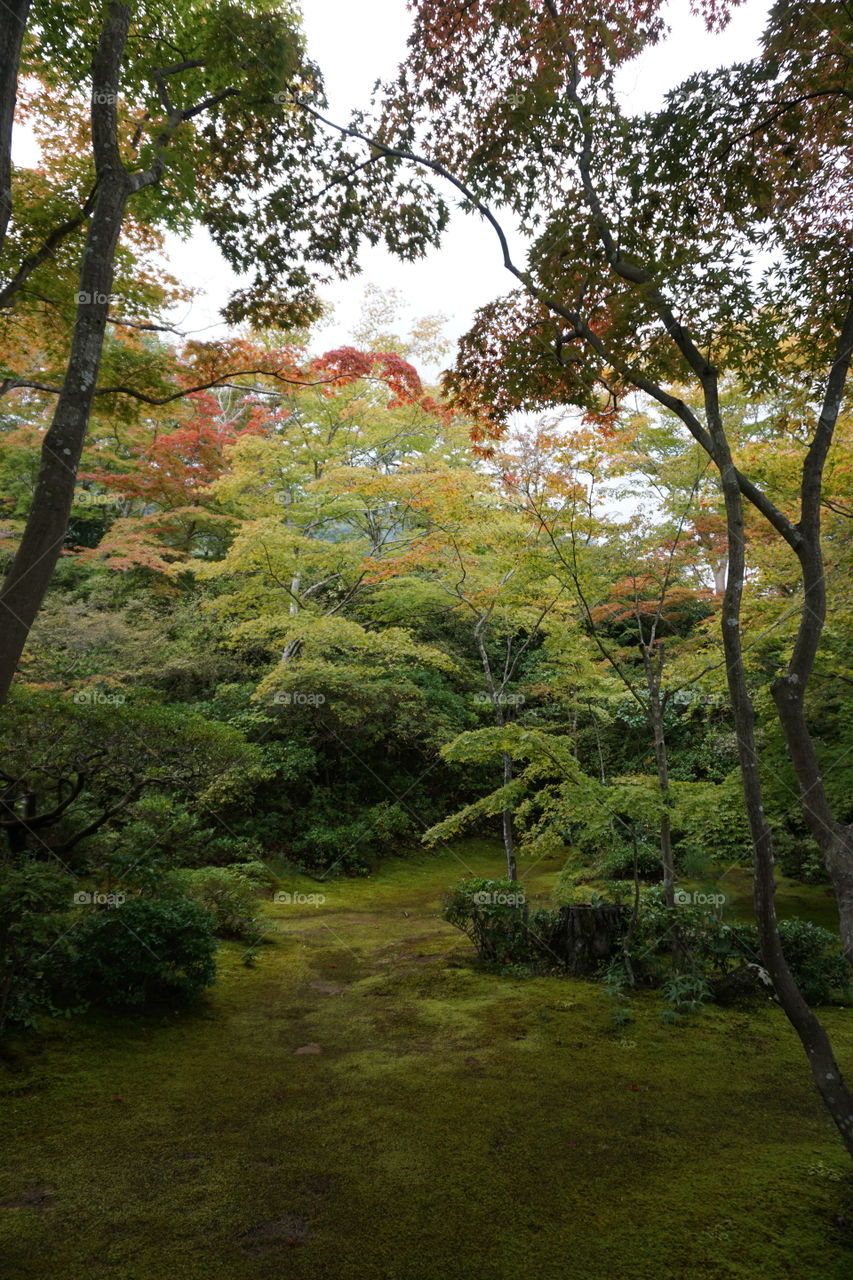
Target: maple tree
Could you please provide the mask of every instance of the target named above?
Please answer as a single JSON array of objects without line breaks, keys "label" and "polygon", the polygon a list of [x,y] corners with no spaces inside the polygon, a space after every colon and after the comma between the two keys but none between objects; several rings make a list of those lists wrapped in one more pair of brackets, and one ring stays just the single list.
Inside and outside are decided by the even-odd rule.
[{"label": "maple tree", "polygon": [[[746,569],[744,503],[749,503],[800,560],[802,602],[796,643],[774,686],[774,701],[800,787],[805,819],[823,851],[839,904],[842,938],[853,960],[853,830],[829,806],[804,703],[827,612],[820,524],[822,483],[853,353],[847,117],[851,70],[849,12],[836,6],[781,2],[771,9],[767,46],[758,57],[718,72],[698,74],[671,92],[660,110],[630,117],[621,106],[613,84],[619,66],[662,33],[661,7],[654,3],[606,3],[591,16],[588,6],[564,0],[508,7],[498,0],[464,6],[424,0],[416,5],[409,57],[385,95],[380,119],[338,127],[341,133],[446,180],[497,235],[505,267],[519,284],[515,293],[481,309],[448,384],[460,404],[478,416],[486,437],[515,409],[572,403],[611,428],[626,392],[639,392],[675,415],[715,464],[725,499],[728,572],[721,614],[730,696],[738,736],[742,782],[755,854],[755,903],[764,959],[780,1000],[806,1049],[815,1084],[853,1155],[853,1105],[824,1029],[801,996],[782,952],[773,900],[773,841],[763,802],[752,701],[744,664],[741,618]],[[802,452],[799,510],[790,515],[736,463],[720,395],[724,377],[736,377],[749,392],[790,387],[809,391],[810,440]],[[501,207],[534,239],[525,267],[517,266],[494,208]],[[709,27],[725,21],[728,5],[702,5]],[[818,218],[811,216],[815,182],[821,181]],[[678,392],[688,383],[697,407]]]},{"label": "maple tree", "polygon": [[75,862],[77,847],[132,806],[146,790],[168,788],[194,796],[201,807],[221,805],[228,799],[246,794],[262,772],[258,753],[234,731],[172,708],[127,699],[117,686],[96,681],[80,687],[73,702],[60,689],[31,687],[18,691],[9,707],[15,746],[3,761],[0,825],[13,856],[29,852],[34,858],[60,856]]},{"label": "maple tree", "polygon": [[[584,428],[544,423],[489,449],[488,465],[502,498],[483,499],[482,516],[473,527],[464,503],[457,502],[453,526],[447,524],[450,503],[434,481],[425,504],[433,519],[424,547],[408,559],[423,575],[443,544],[446,565],[444,590],[472,612],[477,640],[494,624],[507,631],[502,680],[495,682],[487,652],[482,656],[489,698],[496,704],[495,727],[501,731],[507,719],[500,709],[508,682],[530,644],[552,646],[562,618],[591,639],[590,652],[641,711],[654,752],[661,800],[652,819],[658,830],[665,899],[673,907],[676,877],[670,818],[671,796],[665,727],[670,701],[695,680],[682,660],[680,677],[667,689],[663,670],[674,646],[711,612],[712,592],[700,581],[691,583],[692,548],[686,535],[699,476],[672,502],[671,525],[619,521],[601,505],[621,492],[611,484],[627,467],[635,471],[644,462],[636,447],[628,455]],[[587,672],[579,684],[590,711],[591,660],[582,658],[581,636],[576,635],[562,658],[530,687],[550,700],[558,689],[577,683],[579,663]],[[471,759],[478,736],[467,733],[464,750],[452,743],[445,749],[449,758]],[[524,789],[511,791],[511,752],[505,752],[505,796],[517,802]],[[462,818],[468,822],[487,811],[478,801]],[[437,828],[442,835],[459,828],[461,815]],[[482,734],[484,749],[493,749],[499,737]],[[624,820],[612,809],[613,823],[624,826]],[[577,735],[577,707],[575,703],[572,734]],[[515,860],[508,862],[510,878],[515,879]],[[505,827],[511,816],[508,802],[503,814]]]},{"label": "maple tree", "polygon": [[405,458],[437,447],[452,425],[445,411],[425,392],[415,368],[394,352],[363,352],[347,346],[306,362],[302,379],[285,392],[269,387],[252,403],[248,427],[230,448],[228,472],[210,487],[212,494],[241,515],[238,533],[223,562],[210,568],[213,575],[239,573],[239,592],[230,602],[237,618],[247,609],[257,634],[291,626],[303,613],[336,612],[359,591],[366,574],[365,563],[384,555],[396,536],[400,517],[389,501],[389,478]]},{"label": "maple tree", "polygon": [[[467,475],[446,467],[439,470],[402,473],[397,481],[406,498],[413,530],[409,543],[388,556],[370,573],[370,581],[383,583],[382,599],[395,599],[397,612],[450,609],[470,627],[470,642],[482,672],[482,699],[497,730],[502,730],[526,699],[519,689],[525,659],[541,639],[541,627],[558,605],[563,590],[551,579],[548,566],[543,564],[536,533],[507,498],[489,489],[484,472]],[[513,826],[513,761],[511,751],[500,751],[503,786],[500,817],[509,880],[518,879]],[[487,755],[491,754],[491,736],[483,735]],[[466,815],[471,819],[481,812],[475,808]],[[472,506],[478,514],[472,521]]]},{"label": "maple tree", "polygon": [[[249,691],[252,704],[277,736],[302,743],[325,783],[312,786],[295,840],[313,866],[327,858],[332,866],[359,864],[360,844],[370,833],[373,844],[408,830],[417,810],[397,799],[418,784],[423,765],[404,784],[383,786],[374,806],[364,804],[347,824],[349,774],[375,776],[374,754],[379,749],[383,779],[389,767],[415,769],[408,759],[435,752],[444,740],[448,711],[437,694],[453,677],[457,667],[452,655],[414,634],[412,617],[395,622],[375,595],[382,568],[412,539],[410,489],[437,454],[466,460],[467,431],[426,393],[414,368],[394,352],[342,348],[310,361],[318,385],[271,391],[253,410],[255,428],[227,450],[227,469],[208,492],[234,522],[233,538],[221,559],[191,564],[195,579],[213,591],[205,606],[237,653],[264,657],[264,669]],[[340,797],[327,776],[333,760]]]},{"label": "maple tree", "polygon": [[[253,278],[235,292],[225,310],[227,320],[294,326],[319,315],[316,284],[332,274],[353,269],[361,238],[376,241],[383,229],[390,245],[403,256],[415,256],[446,215],[419,182],[400,182],[382,161],[354,164],[344,145],[329,142],[303,115],[289,108],[287,90],[295,84],[323,99],[319,71],[308,58],[293,14],[267,5],[136,4],[114,0],[99,6],[69,1],[34,5],[19,61],[4,69],[6,93],[0,84],[0,151],[18,72],[41,86],[26,104],[47,121],[61,111],[76,133],[77,148],[59,148],[46,139],[43,172],[22,171],[12,191],[12,230],[3,247],[5,284],[0,295],[8,326],[24,325],[49,302],[56,346],[64,349],[57,386],[43,381],[39,347],[19,353],[31,356],[36,370],[16,367],[3,384],[7,391],[31,386],[56,397],[32,504],[20,543],[0,595],[5,621],[0,640],[0,697],[4,696],[56,563],[70,513],[75,477],[96,394],[152,396],[133,382],[99,384],[108,326],[158,328],[150,313],[152,288],[130,288],[118,304],[128,304],[128,315],[117,314],[115,291],[122,235],[135,230],[149,249],[164,228],[185,234],[195,222],[205,225],[232,268]],[[215,348],[219,378],[240,370],[227,364],[233,343]],[[28,17],[7,7],[2,18],[7,49],[14,54],[9,25]],[[356,192],[352,176],[367,167],[371,180]],[[393,222],[375,216],[385,206],[395,210]],[[90,89],[87,105],[80,85]]]},{"label": "maple tree", "polygon": [[[849,276],[849,7],[775,3],[760,57],[686,82],[650,114],[625,114],[617,73],[666,30],[662,0],[415,1],[411,54],[377,108],[327,136],[322,91],[291,14],[277,5],[33,4],[18,105],[42,148],[39,167],[15,171],[0,316],[0,485],[7,551],[44,496],[38,459],[83,337],[100,362],[85,415],[77,398],[74,476],[67,520],[52,513],[60,555],[9,695],[0,792],[5,931],[21,964],[4,969],[0,1002],[21,1025],[29,1007],[49,1011],[62,938],[77,918],[73,889],[107,883],[135,895],[156,917],[166,895],[242,893],[283,873],[367,874],[381,857],[450,839],[446,856],[467,862],[460,832],[487,838],[476,855],[505,862],[512,887],[527,856],[562,866],[554,900],[588,919],[603,893],[614,921],[633,896],[633,913],[603,978],[607,987],[658,985],[671,1024],[713,996],[721,971],[754,995],[768,974],[809,1055],[815,1082],[849,1150],[853,1136],[851,1101],[814,1005],[850,992],[839,942],[801,918],[776,928],[773,862],[813,893],[784,884],[779,907],[831,923],[830,872],[849,947],[850,687],[853,683],[852,417],[846,388]],[[518,289],[480,311],[440,392],[424,385],[413,361],[444,358],[439,316],[401,331],[401,296],[370,288],[351,342],[319,355],[315,285],[354,266],[359,239],[385,239],[404,258],[441,234],[443,202],[409,171],[442,180],[495,234]],[[192,342],[162,320],[181,288],[161,262],[164,230],[185,231],[201,221],[248,280],[228,311],[244,327],[220,342]],[[91,125],[105,105],[125,178],[163,162],[157,180],[128,196],[114,245],[112,296],[97,325],[78,298],[86,248],[118,168],[98,184]],[[762,957],[737,902],[718,920],[674,892],[713,879],[739,885],[753,859]],[[92,48],[110,44],[122,10],[130,16],[116,103],[87,102]],[[529,261],[516,267],[499,217],[515,220],[531,242]],[[716,30],[732,5],[706,0],[694,6]],[[167,103],[206,108],[169,127]],[[0,67],[0,154],[10,82]],[[84,930],[68,954],[92,962]],[[73,43],[59,27],[80,18]]]}]

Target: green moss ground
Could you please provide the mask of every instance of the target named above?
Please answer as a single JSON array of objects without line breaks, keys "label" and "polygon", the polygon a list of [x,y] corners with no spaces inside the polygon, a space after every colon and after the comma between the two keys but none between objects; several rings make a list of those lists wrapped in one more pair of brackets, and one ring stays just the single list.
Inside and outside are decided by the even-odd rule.
[{"label": "green moss ground", "polygon": [[[197,1012],[136,1018],[89,1018],[49,1028],[1,1073],[3,1171],[0,1180],[0,1276],[16,1280],[485,1280],[853,1280],[853,1235],[833,1225],[835,1214],[853,1218],[853,1190],[847,1160],[811,1088],[803,1054],[782,1015],[772,1004],[731,1011],[712,1009],[682,1028],[664,1025],[655,994],[635,1000],[636,1020],[619,1031],[601,987],[575,980],[497,978],[475,968],[466,941],[436,917],[442,893],[462,870],[453,854],[398,860],[368,879],[331,883],[322,908],[269,905],[275,938],[253,970],[242,965],[238,946],[222,948],[220,982]],[[829,1009],[822,1012],[845,1062],[853,1062],[853,1010]],[[497,874],[501,859],[497,847],[469,842],[455,853],[476,874]],[[539,865],[526,881],[532,896],[548,894],[557,862]],[[299,880],[291,886],[311,893],[319,886]],[[321,1053],[293,1052],[317,1044]]]}]

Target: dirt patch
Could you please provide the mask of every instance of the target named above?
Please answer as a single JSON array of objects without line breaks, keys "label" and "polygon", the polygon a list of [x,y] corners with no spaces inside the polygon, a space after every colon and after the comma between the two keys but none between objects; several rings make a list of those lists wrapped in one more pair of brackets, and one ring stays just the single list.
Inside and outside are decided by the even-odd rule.
[{"label": "dirt patch", "polygon": [[303,1217],[297,1214],[288,1214],[279,1219],[257,1225],[239,1237],[242,1247],[253,1252],[261,1252],[281,1246],[290,1247],[305,1243],[312,1235]]},{"label": "dirt patch", "polygon": [[46,1209],[50,1207],[55,1193],[47,1187],[34,1187],[26,1190],[20,1196],[0,1201],[0,1208],[18,1208],[25,1207],[41,1209]]}]

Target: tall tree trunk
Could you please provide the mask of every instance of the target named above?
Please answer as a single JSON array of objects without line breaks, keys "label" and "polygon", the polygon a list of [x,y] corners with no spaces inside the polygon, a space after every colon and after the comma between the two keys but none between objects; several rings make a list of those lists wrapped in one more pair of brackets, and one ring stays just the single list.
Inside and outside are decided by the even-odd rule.
[{"label": "tall tree trunk", "polygon": [[666,906],[675,907],[675,890],[676,876],[672,843],[670,808],[670,793],[668,773],[668,758],[663,726],[662,713],[659,700],[655,699],[650,708],[660,792],[663,806],[660,821],[660,848]]},{"label": "tall tree trunk", "polygon": [[671,831],[670,804],[670,792],[668,772],[668,757],[664,727],[663,707],[660,692],[663,657],[663,650],[659,649],[655,660],[647,645],[643,642],[643,657],[649,697],[648,710],[650,727],[652,731],[662,806],[660,825],[660,846],[666,906],[670,908],[675,908],[675,884],[676,880]]},{"label": "tall tree trunk", "polygon": [[[495,680],[483,636],[483,632],[488,621],[488,615],[483,615],[478,621],[475,631],[475,639],[480,656],[488,692],[493,708],[495,727],[502,728],[506,722],[502,701],[503,690],[506,682],[498,686]],[[517,864],[514,847],[513,826],[513,812],[505,805],[502,811],[502,832],[507,864],[507,873],[509,880],[517,880]],[[513,761],[510,753],[504,752],[502,756],[503,782],[506,786],[513,777]]]},{"label": "tall tree trunk", "polygon": [[0,250],[3,245],[12,210],[11,176],[12,170],[11,156],[13,124],[17,97],[17,85],[22,44],[32,0],[6,0],[0,7]]},{"label": "tall tree trunk", "polygon": [[[514,848],[513,825],[513,817],[512,810],[505,806],[502,813],[502,823],[503,839],[507,862],[507,874],[509,879],[513,881],[517,880],[517,865]],[[505,786],[512,780],[513,772],[513,760],[510,754],[505,752],[503,756],[503,781]]]},{"label": "tall tree trunk", "polygon": [[299,594],[301,587],[302,573],[299,571],[294,573],[291,580],[290,588],[289,615],[296,616],[299,612]]},{"label": "tall tree trunk", "polygon": [[[577,155],[587,205],[594,219],[600,245],[617,278],[645,288],[647,300],[703,388],[707,431],[687,406],[644,377],[637,377],[630,365],[622,366],[630,381],[677,414],[713,460],[719,472],[725,499],[728,543],[727,577],[722,610],[722,632],[729,690],[737,738],[743,794],[753,843],[755,912],[763,958],[781,1004],[804,1047],[815,1084],[851,1156],[853,1152],[853,1099],[846,1088],[825,1030],[804,999],[791,974],[782,950],[774,904],[775,887],[772,836],[765,816],[754,736],[754,709],[746,679],[740,632],[740,615],[745,576],[743,493],[800,556],[803,537],[819,548],[819,521],[823,466],[837,419],[853,348],[853,293],[828,379],[823,409],[803,473],[801,522],[794,527],[763,493],[736,470],[720,412],[717,374],[656,285],[654,274],[622,257],[594,183],[590,162],[595,149],[589,114],[577,91],[577,82],[569,84],[569,95],[583,122],[583,147]],[[800,630],[788,674],[777,686],[776,697],[787,737],[806,723],[789,691],[790,684],[806,683],[823,623],[814,628],[806,617],[818,595],[805,599]],[[798,778],[805,797],[813,797],[813,783],[823,790],[815,764],[805,754],[796,756],[795,767],[806,771]],[[575,312],[547,304],[600,352],[605,346]],[[544,0],[570,58],[572,45],[564,39],[556,0]],[[807,594],[818,585],[815,578],[803,583]],[[614,364],[618,370],[621,360],[616,352]]]},{"label": "tall tree trunk", "polygon": [[774,902],[775,886],[772,835],[765,815],[754,733],[754,708],[747,684],[740,631],[741,603],[745,580],[745,532],[741,489],[720,416],[715,374],[709,369],[704,379],[707,416],[713,437],[726,505],[728,545],[728,580],[722,608],[722,631],[729,690],[737,738],[743,791],[754,851],[754,905],[763,962],[769,973],[781,1006],[800,1039],[807,1056],[815,1085],[840,1133],[849,1154],[853,1157],[853,1100],[845,1084],[823,1025],[808,1005],[793,978],[782,950]]},{"label": "tall tree trunk", "polygon": [[82,258],[77,313],[68,364],[51,425],[45,437],[33,501],[21,542],[0,593],[0,704],[6,698],[30,629],[45,596],[64,540],[100,365],[114,273],[115,253],[132,185],[119,156],[116,129],[116,105],[120,70],[129,27],[129,10],[125,5],[113,4],[109,8],[92,65],[92,125],[98,187]]},{"label": "tall tree trunk", "polygon": [[773,697],[799,787],[804,818],[823,856],[832,884],[838,908],[840,936],[847,957],[853,965],[853,828],[838,821],[833,813],[826,794],[819,764],[807,722],[804,702],[807,685],[790,672],[774,682],[772,688]]},{"label": "tall tree trunk", "polygon": [[821,542],[821,501],[824,464],[832,441],[853,353],[853,296],[840,333],[815,433],[803,466],[800,518],[797,527],[799,540],[795,549],[800,563],[803,598],[797,637],[786,673],[773,683],[772,694],[798,782],[804,818],[822,853],[833,884],[838,905],[841,937],[848,958],[853,964],[853,826],[844,825],[834,815],[825,790],[821,769],[806,717],[805,698],[825,622],[827,606],[825,570]]}]

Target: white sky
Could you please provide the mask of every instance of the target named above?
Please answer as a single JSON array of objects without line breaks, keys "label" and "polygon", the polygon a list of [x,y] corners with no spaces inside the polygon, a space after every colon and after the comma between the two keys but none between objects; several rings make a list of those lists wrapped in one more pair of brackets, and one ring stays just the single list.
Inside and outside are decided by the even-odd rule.
[{"label": "white sky", "polygon": [[[380,247],[363,249],[361,277],[335,285],[325,295],[335,308],[334,320],[319,336],[323,350],[347,342],[359,314],[364,285],[370,282],[384,289],[397,288],[406,299],[412,317],[439,312],[449,316],[448,333],[454,339],[467,330],[477,307],[507,291],[513,281],[502,269],[494,234],[475,217],[456,211],[442,246],[415,264],[401,263]],[[410,19],[404,0],[303,0],[304,22],[310,54],[323,70],[332,118],[344,122],[353,108],[367,105],[374,81],[390,77],[404,54]],[[666,12],[672,31],[670,38],[622,70],[619,87],[630,110],[652,109],[667,91],[693,72],[714,68],[754,54],[769,6],[768,0],[746,0],[723,35],[709,36],[701,20],[691,15],[689,0],[671,0]],[[176,314],[182,328],[197,329],[215,324],[234,278],[205,234],[169,251],[182,279],[202,290],[202,296]],[[213,327],[198,337],[214,337],[218,330]]]},{"label": "white sky", "polygon": [[[329,349],[349,341],[360,312],[365,283],[396,289],[405,297],[410,318],[441,312],[448,317],[447,334],[454,340],[467,330],[477,308],[512,287],[511,277],[503,270],[494,233],[475,216],[455,211],[442,246],[417,263],[401,263],[382,248],[365,247],[361,256],[362,276],[335,285],[325,295],[335,314],[318,336],[319,349]],[[345,123],[352,109],[367,105],[375,80],[390,78],[404,55],[411,18],[404,0],[303,0],[304,22],[310,54],[323,70],[332,118]],[[691,73],[751,56],[756,50],[770,0],[744,0],[724,34],[710,37],[701,20],[691,14],[689,0],[671,0],[666,10],[671,36],[623,69],[618,85],[629,110],[652,109],[670,89]],[[199,291],[196,299],[172,312],[172,323],[205,339],[225,333],[219,314],[236,280],[205,232],[199,232],[184,243],[171,236],[166,243],[172,272]],[[15,153],[19,164],[39,163],[33,138],[17,131]],[[512,247],[518,261],[524,260],[521,245]],[[425,369],[428,378],[438,370]]]}]

